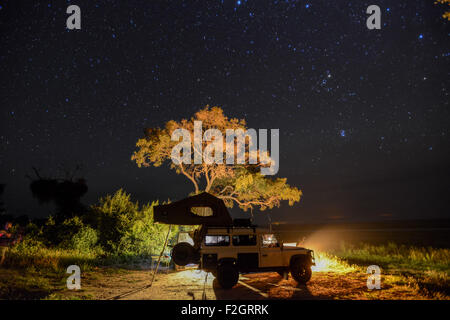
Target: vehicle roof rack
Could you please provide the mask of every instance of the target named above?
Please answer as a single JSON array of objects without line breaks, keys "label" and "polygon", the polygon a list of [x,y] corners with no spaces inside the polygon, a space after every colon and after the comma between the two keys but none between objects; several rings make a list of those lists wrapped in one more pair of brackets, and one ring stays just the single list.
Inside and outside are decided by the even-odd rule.
[{"label": "vehicle roof rack", "polygon": [[240,218],[238,219],[233,219],[233,226],[236,227],[253,227],[251,219],[245,218]]}]

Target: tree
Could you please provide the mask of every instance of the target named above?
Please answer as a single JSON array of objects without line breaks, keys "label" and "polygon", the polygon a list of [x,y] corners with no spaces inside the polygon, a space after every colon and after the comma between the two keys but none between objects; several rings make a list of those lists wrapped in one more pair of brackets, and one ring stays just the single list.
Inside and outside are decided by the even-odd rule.
[{"label": "tree", "polygon": [[[227,118],[220,107],[206,107],[195,113],[193,117],[179,121],[169,120],[163,128],[150,128],[144,130],[145,136],[137,141],[136,145],[138,149],[133,154],[131,158],[140,167],[158,167],[165,163],[170,161],[170,168],[183,175],[194,185],[194,195],[203,191],[208,192],[224,200],[225,204],[231,208],[235,203],[245,210],[256,207],[261,210],[280,206],[281,201],[286,200],[291,205],[299,201],[302,193],[298,188],[289,186],[286,178],[271,178],[260,173],[261,168],[270,166],[272,160],[268,153],[255,147],[255,143],[250,136],[244,136],[244,146],[239,147],[237,136],[231,140],[223,139],[213,135],[210,139],[203,138],[200,144],[191,143],[192,157],[199,155],[204,160],[207,149],[215,160],[222,157],[221,161],[212,162],[204,161],[198,163],[191,161],[187,163],[171,161],[174,148],[180,143],[171,137],[177,129],[186,129],[189,133],[190,141],[194,141],[195,121],[201,121],[205,136],[209,129],[216,129],[223,133],[229,130],[243,130],[240,132],[247,132],[245,119]],[[230,147],[233,151],[233,164],[227,164],[226,152],[219,154],[217,150],[226,150]],[[245,163],[236,164],[239,150],[245,159]],[[257,159],[256,163],[248,163],[251,157]]]},{"label": "tree", "polygon": [[35,180],[30,177],[31,181],[30,186],[33,196],[37,198],[40,204],[54,202],[58,209],[57,215],[62,218],[77,214],[83,213],[87,210],[80,201],[81,199],[86,193],[88,189],[85,179],[81,178],[75,179],[74,176],[76,171],[80,169],[78,165],[73,171],[74,172],[66,171],[66,178],[54,178],[42,177],[37,169],[33,167],[36,176]]},{"label": "tree", "polygon": [[449,10],[448,6],[450,6],[450,0],[436,0],[435,3],[436,4],[446,5],[447,9],[446,10],[443,14],[442,17],[450,21],[450,8]]}]

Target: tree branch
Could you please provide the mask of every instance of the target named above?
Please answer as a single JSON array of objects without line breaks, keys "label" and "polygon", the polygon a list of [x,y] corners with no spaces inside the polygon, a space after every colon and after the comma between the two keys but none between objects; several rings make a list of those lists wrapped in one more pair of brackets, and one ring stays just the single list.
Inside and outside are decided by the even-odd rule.
[{"label": "tree branch", "polygon": [[187,178],[193,182],[195,189],[195,193],[197,194],[199,193],[199,189],[198,184],[194,177],[190,175],[186,172],[182,163],[179,166],[181,170],[181,171]]},{"label": "tree branch", "polygon": [[247,201],[243,202],[241,201],[237,198],[233,196],[222,196],[218,195],[219,198],[224,199],[228,199],[236,202],[238,205],[246,207],[251,207],[252,205],[269,206],[273,202],[277,202],[276,199],[277,201],[276,197],[273,197],[273,196],[269,198],[265,201],[254,200],[252,201]]}]

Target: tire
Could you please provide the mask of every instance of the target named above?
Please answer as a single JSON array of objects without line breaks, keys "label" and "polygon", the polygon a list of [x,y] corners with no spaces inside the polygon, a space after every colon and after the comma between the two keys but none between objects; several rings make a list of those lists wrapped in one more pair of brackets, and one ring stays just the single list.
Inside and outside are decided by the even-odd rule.
[{"label": "tire", "polygon": [[173,262],[177,265],[181,266],[185,266],[190,263],[193,259],[195,255],[195,250],[192,245],[186,242],[182,242],[177,244],[173,247],[171,254]]},{"label": "tire", "polygon": [[237,284],[239,277],[239,273],[237,267],[231,263],[224,263],[226,264],[219,265],[217,269],[217,278],[218,282],[222,288],[226,289],[230,289]]},{"label": "tire", "polygon": [[292,277],[300,284],[306,284],[311,278],[312,274],[311,265],[307,263],[301,259],[296,259],[292,264],[290,269]]}]

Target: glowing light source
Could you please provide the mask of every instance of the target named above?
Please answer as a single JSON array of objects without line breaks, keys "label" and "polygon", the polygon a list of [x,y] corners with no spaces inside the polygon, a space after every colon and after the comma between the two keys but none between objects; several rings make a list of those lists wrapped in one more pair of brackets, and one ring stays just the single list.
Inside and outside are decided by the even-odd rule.
[{"label": "glowing light source", "polygon": [[315,261],[316,265],[311,268],[313,272],[329,272],[346,273],[351,272],[357,270],[352,266],[348,265],[347,263],[332,255],[322,252],[315,252]]}]

